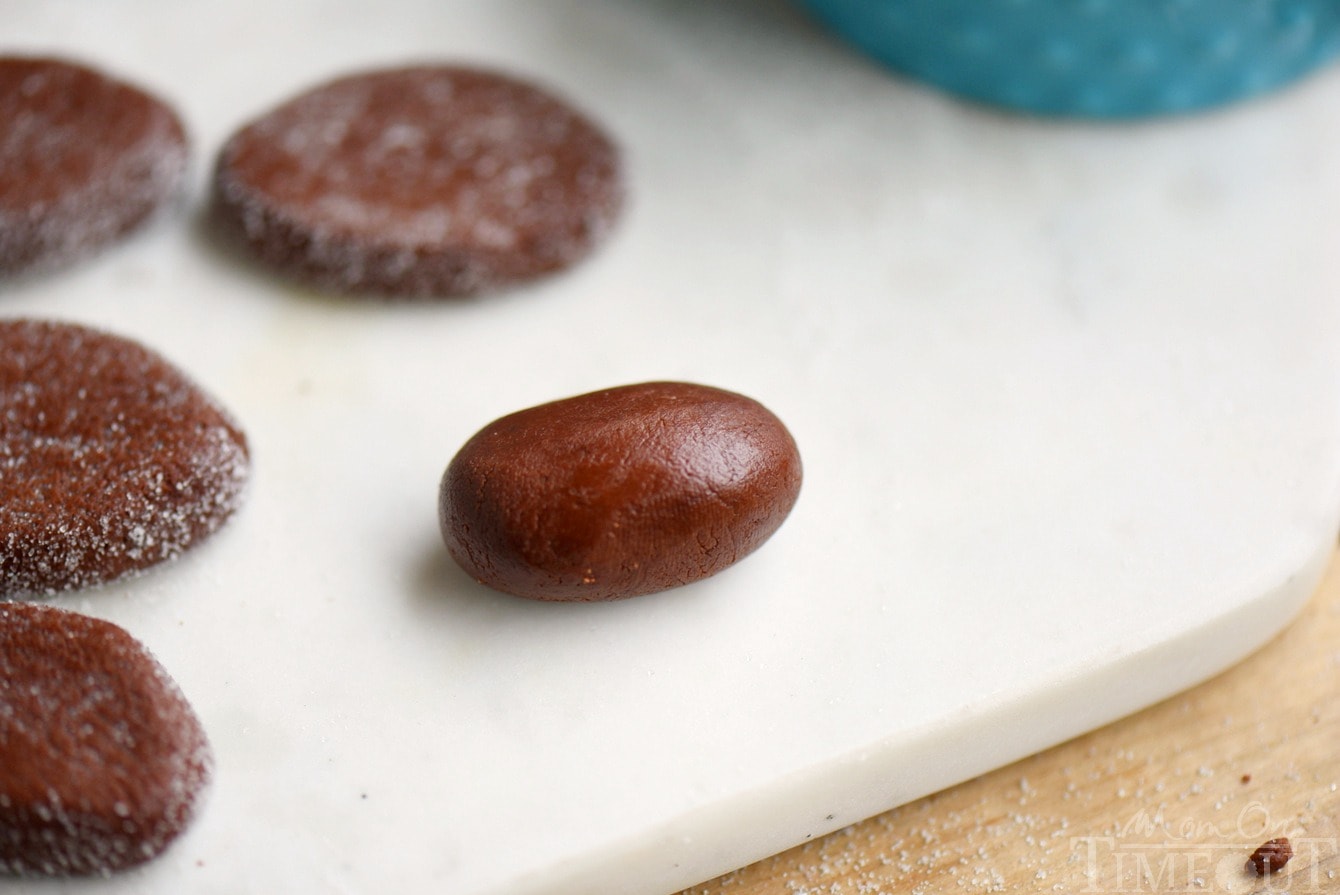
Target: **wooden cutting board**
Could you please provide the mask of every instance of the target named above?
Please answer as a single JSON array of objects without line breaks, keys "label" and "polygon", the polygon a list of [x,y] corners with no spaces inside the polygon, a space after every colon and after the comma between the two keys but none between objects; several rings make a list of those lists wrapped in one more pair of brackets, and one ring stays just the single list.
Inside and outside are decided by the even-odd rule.
[{"label": "wooden cutting board", "polygon": [[[1122,126],[1066,125],[999,116],[891,81],[778,4],[528,0],[190,4],[56,0],[4,9],[7,46],[77,55],[152,86],[180,106],[197,144],[196,174],[185,206],[128,244],[75,270],[4,286],[0,311],[78,319],[139,338],[177,360],[235,411],[251,436],[257,468],[247,507],[223,534],[185,561],[134,582],[58,601],[122,623],[156,652],[196,705],[215,746],[218,776],[200,821],[163,861],[121,878],[63,884],[71,892],[451,891],[455,895],[664,894],[1044,748],[1171,694],[1235,662],[1285,624],[1316,584],[1336,529],[1340,492],[1340,268],[1336,264],[1340,102],[1333,74],[1268,101],[1193,120]],[[303,87],[368,65],[463,58],[526,73],[579,101],[622,141],[632,201],[611,242],[579,270],[528,289],[467,302],[397,305],[315,296],[276,282],[214,245],[201,221],[211,156],[232,128]],[[610,385],[665,378],[699,381],[756,396],[790,425],[804,456],[807,483],[792,518],[762,551],[716,579],[646,599],[601,606],[539,606],[483,590],[450,565],[435,530],[436,481],[456,448],[485,422],[522,406]]]},{"label": "wooden cutting board", "polygon": [[[1211,681],[1098,731],[692,889],[683,895],[854,895],[865,893],[1008,892],[1166,892],[1247,893],[1332,891],[1340,868],[1340,764],[1334,746],[1340,723],[1340,706],[1335,698],[1336,641],[1340,640],[1340,565],[1333,557],[1320,589],[1296,621],[1258,653]],[[1280,874],[1262,877],[1246,868],[1247,858],[1265,841],[1284,836],[1295,854]]]}]

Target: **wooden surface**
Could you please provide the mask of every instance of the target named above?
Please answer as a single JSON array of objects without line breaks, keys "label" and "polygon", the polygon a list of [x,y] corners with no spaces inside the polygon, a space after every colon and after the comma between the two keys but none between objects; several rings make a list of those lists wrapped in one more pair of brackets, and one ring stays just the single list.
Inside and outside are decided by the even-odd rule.
[{"label": "wooden surface", "polygon": [[[1340,660],[1340,560],[1334,558],[1320,589],[1295,621],[1258,653],[1211,681],[1129,718],[1025,760],[686,891],[685,895],[862,895],[873,893],[1083,892],[1340,892]],[[1245,861],[1258,844],[1278,836],[1289,836],[1296,855],[1280,874],[1263,879],[1245,871]]]}]

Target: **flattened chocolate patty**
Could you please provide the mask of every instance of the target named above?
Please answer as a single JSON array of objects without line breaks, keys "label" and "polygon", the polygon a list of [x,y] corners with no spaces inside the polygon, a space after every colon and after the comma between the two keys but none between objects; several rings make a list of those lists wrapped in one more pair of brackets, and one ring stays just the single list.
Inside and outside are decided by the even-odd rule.
[{"label": "flattened chocolate patty", "polygon": [[493,72],[457,67],[415,67],[354,75],[321,86],[286,103],[238,132],[222,150],[215,176],[216,215],[260,260],[280,272],[328,291],[422,297],[471,294],[566,268],[589,254],[619,212],[623,191],[617,150],[600,129],[562,101],[527,83]]},{"label": "flattened chocolate patty", "polygon": [[172,558],[218,528],[238,504],[250,465],[245,437],[225,412],[179,371],[152,351],[125,339],[76,325],[28,320],[0,320],[0,598],[52,592],[106,582]]},{"label": "flattened chocolate patty", "polygon": [[161,853],[191,821],[199,794],[208,780],[211,761],[206,737],[193,711],[172,680],[141,644],[116,625],[72,612],[36,604],[0,603],[0,873],[54,875],[106,873],[139,864]]},{"label": "flattened chocolate patty", "polygon": [[187,160],[187,141],[180,121],[167,105],[141,90],[77,64],[54,59],[0,56],[0,275],[58,265],[89,254],[131,230],[176,193],[182,184]]}]

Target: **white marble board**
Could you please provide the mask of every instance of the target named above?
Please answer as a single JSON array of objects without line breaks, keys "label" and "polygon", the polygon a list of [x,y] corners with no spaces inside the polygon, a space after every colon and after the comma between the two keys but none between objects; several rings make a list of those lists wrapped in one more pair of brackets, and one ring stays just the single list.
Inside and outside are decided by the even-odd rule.
[{"label": "white marble board", "polygon": [[[189,199],[145,233],[80,268],[2,288],[0,312],[84,320],[140,339],[178,361],[237,413],[253,440],[255,476],[243,513],[192,557],[134,581],[57,601],[121,623],[155,651],[195,704],[216,749],[217,775],[199,821],[161,861],[110,880],[5,884],[6,893],[448,892],[454,895],[661,895],[1052,744],[1181,689],[1242,657],[1284,624],[1313,588],[1335,538],[1340,486],[1340,71],[1265,100],[1196,119],[1113,126],[1043,123],[966,106],[889,78],[775,0],[475,0],[234,2],[0,0],[0,45],[76,55],[154,88],[181,108],[197,147]],[[287,287],[216,249],[200,224],[211,157],[233,127],[295,91],[351,69],[421,59],[473,60],[526,73],[575,99],[616,133],[626,151],[632,203],[605,249],[571,274],[494,298],[399,306],[324,298]],[[539,605],[482,590],[449,563],[435,527],[436,482],[449,458],[473,431],[502,413],[585,390],[657,378],[691,379],[752,394],[788,422],[803,452],[807,482],[792,518],[762,551],[717,578],[674,592],[612,605]]]}]

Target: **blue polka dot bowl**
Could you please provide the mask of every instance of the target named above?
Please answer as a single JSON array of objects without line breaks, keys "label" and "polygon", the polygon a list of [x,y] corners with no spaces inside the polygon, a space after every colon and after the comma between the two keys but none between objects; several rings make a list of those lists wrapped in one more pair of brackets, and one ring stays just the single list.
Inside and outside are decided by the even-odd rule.
[{"label": "blue polka dot bowl", "polygon": [[842,36],[897,71],[973,99],[1042,114],[1099,117],[1134,117],[1186,111],[1217,105],[1267,92],[1340,55],[1340,0],[800,0],[819,19]]}]

